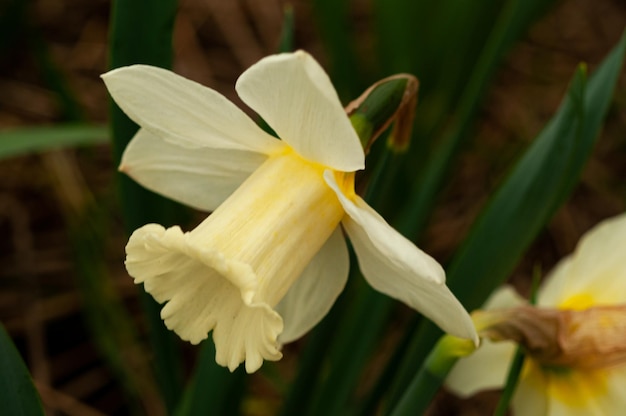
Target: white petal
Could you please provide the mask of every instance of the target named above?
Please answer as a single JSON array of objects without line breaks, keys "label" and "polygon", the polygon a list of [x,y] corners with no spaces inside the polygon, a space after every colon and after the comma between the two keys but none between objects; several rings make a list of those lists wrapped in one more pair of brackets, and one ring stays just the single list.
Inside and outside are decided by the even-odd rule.
[{"label": "white petal", "polygon": [[[480,347],[469,356],[459,360],[446,378],[446,386],[456,394],[462,397],[467,397],[484,390],[503,388],[516,347],[513,342],[493,342],[488,339],[482,339]],[[510,286],[504,284],[492,293],[483,306],[483,310],[489,310],[514,307],[527,302]],[[480,331],[481,327],[480,322],[476,322],[476,326]]]},{"label": "white petal", "polygon": [[606,382],[607,391],[605,395],[599,399],[599,404],[603,410],[603,413],[608,415],[615,414],[620,414],[626,407],[626,396],[624,393],[624,386],[626,386],[626,364],[621,365],[606,370],[607,377]]},{"label": "white petal", "polygon": [[511,361],[515,351],[516,345],[511,342],[492,342],[487,339],[483,339],[479,348],[470,355],[459,360],[448,375],[445,382],[446,387],[457,395],[463,397],[468,397],[481,391],[502,388],[505,382],[509,367]]},{"label": "white petal", "polygon": [[190,147],[208,147],[257,151],[268,154],[277,150],[280,146],[280,142],[264,132],[236,106],[219,93],[164,69],[145,65],[135,65],[116,69],[101,76],[114,100],[131,119],[151,132],[169,141]]},{"label": "white petal", "polygon": [[514,416],[549,416],[549,402],[550,398],[547,395],[548,381],[542,370],[532,361],[527,359],[524,364],[516,390],[511,401],[511,406],[514,411]]},{"label": "white petal", "polygon": [[482,309],[487,310],[506,308],[511,308],[529,303],[524,298],[520,296],[512,286],[506,284],[497,288],[489,297],[484,304]]},{"label": "white petal", "polygon": [[445,284],[445,273],[438,263],[395,230],[379,215],[359,197],[355,196],[353,202],[342,193],[330,171],[326,171],[324,177],[329,185],[336,193],[347,214],[342,223],[351,241],[358,258],[361,271],[368,282],[373,288],[405,303],[430,319],[448,333],[459,337],[473,339],[476,343],[478,339],[472,320],[469,315]]},{"label": "white petal", "polygon": [[345,239],[339,226],[287,293],[275,309],[282,316],[284,323],[284,329],[279,338],[280,343],[287,343],[298,339],[312,328],[326,315],[345,286],[349,271],[349,257]]},{"label": "white petal", "polygon": [[607,393],[603,384],[606,382],[604,370],[594,372],[580,371],[572,369],[568,372],[557,372],[544,370],[544,375],[547,382],[545,390],[548,400],[548,409],[545,415],[552,416],[602,416],[616,414],[611,412],[605,413],[602,408],[601,403],[602,396]]},{"label": "white petal", "polygon": [[268,158],[263,154],[244,150],[200,148],[194,149],[183,147],[154,135],[142,127],[126,148],[122,158],[120,170],[127,174],[143,186],[164,196],[200,210],[213,211],[256,169]]},{"label": "white petal", "polygon": [[168,328],[174,331],[183,339],[195,344],[206,338],[209,331],[214,330],[213,336],[216,347],[216,361],[232,371],[245,360],[247,372],[257,371],[264,360],[279,360],[282,356],[278,348],[277,336],[282,330],[282,318],[265,303],[250,303],[258,282],[255,274],[248,265],[226,260],[220,253],[207,250],[192,244],[187,233],[183,234],[179,227],[165,228],[156,224],[148,224],[133,233],[126,247],[126,268],[137,284],[144,283],[144,288],[160,303],[167,302],[160,314]]},{"label": "white petal", "polygon": [[[606,305],[626,302],[626,269],[622,247],[626,247],[626,213],[604,221],[590,230],[582,237],[574,253],[561,261],[547,279],[539,293],[538,304],[545,306],[577,307],[581,308],[590,306]],[[589,305],[575,304],[588,301]],[[587,297],[586,301],[581,297]]]},{"label": "white petal", "polygon": [[269,56],[256,63],[241,75],[236,84],[236,89],[242,100],[260,115],[274,130],[278,136],[305,158],[341,171],[355,171],[364,168],[364,153],[358,137],[351,124],[327,75],[318,63],[308,54],[302,51],[293,53]]}]

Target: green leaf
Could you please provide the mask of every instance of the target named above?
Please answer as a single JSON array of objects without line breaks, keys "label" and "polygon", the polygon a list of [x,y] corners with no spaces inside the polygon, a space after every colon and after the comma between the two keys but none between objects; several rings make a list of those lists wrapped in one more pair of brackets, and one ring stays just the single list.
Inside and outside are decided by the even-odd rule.
[{"label": "green leaf", "polygon": [[194,374],[187,387],[174,415],[179,416],[211,415],[216,416],[233,416],[240,413],[241,398],[245,392],[245,379],[246,375],[241,366],[231,375],[226,368],[217,366],[215,362],[215,349],[212,339],[207,339],[202,343]]},{"label": "green leaf", "polygon": [[[523,348],[518,345],[509,367],[505,383],[500,397],[498,403],[494,412],[494,416],[504,416],[508,413],[509,404],[517,387],[524,366],[525,356]],[[534,271],[529,302],[532,306],[536,304],[536,299],[541,276],[540,268],[536,267]]]},{"label": "green leaf", "polygon": [[[178,4],[177,0],[115,0],[112,4],[110,46],[110,64],[112,68],[141,63],[167,68],[171,67],[173,54],[172,47],[173,28]],[[142,290],[141,295],[141,303],[149,324],[150,348],[154,355],[155,368],[162,395],[169,411],[173,411],[182,394],[182,366],[178,340],[173,333],[167,330],[160,317],[160,306]],[[187,213],[182,206],[146,190],[126,176],[118,175],[122,204],[122,211],[128,234],[144,224],[153,222],[168,226],[185,223],[187,218]],[[114,159],[118,163],[126,146],[139,128],[112,101],[110,109]]]},{"label": "green leaf", "polygon": [[29,153],[39,152],[64,147],[69,147],[107,143],[109,139],[109,132],[107,128],[103,126],[97,126],[85,124],[64,124],[42,127],[28,127],[11,129],[0,131],[0,159],[18,156]]},{"label": "green leaf", "polygon": [[[471,128],[482,99],[497,68],[506,52],[550,2],[542,0],[509,0],[504,6],[495,23],[488,25],[491,30],[477,52],[477,58],[462,65],[453,67],[463,71],[464,88],[459,100],[459,92],[450,91],[446,94],[438,92],[447,96],[447,100],[455,103],[454,109],[433,106],[426,97],[417,114],[418,124],[416,128],[420,133],[410,151],[426,154],[424,150],[432,140],[434,120],[438,120],[453,110],[454,116],[447,120],[436,148],[424,158],[424,173],[414,183],[410,193],[411,198],[399,221],[399,228],[407,231],[409,235],[419,235],[425,226],[450,167],[461,146],[467,144],[466,139]],[[444,86],[452,82],[448,78],[443,78]],[[467,68],[474,68],[468,76],[465,72]],[[457,44],[454,49],[464,49]],[[433,107],[438,114],[431,113]],[[481,16],[480,21],[485,20],[485,16]],[[464,24],[470,25],[471,21]],[[458,78],[459,74],[453,76]]]},{"label": "green leaf", "polygon": [[279,42],[278,51],[280,53],[284,53],[293,51],[294,47],[295,27],[295,21],[294,17],[293,6],[289,4],[284,6],[283,13],[283,17],[282,28]]},{"label": "green leaf", "polygon": [[[450,155],[455,152],[467,134],[467,127],[474,116],[488,80],[507,49],[529,26],[531,13],[514,14],[521,9],[506,10],[493,31],[493,21],[501,7],[493,8],[494,0],[479,6],[464,0],[454,0],[455,7],[447,7],[432,3],[406,0],[376,1],[379,28],[383,38],[380,43],[382,67],[395,71],[408,71],[417,74],[422,81],[421,86],[428,90],[435,83],[445,95],[449,106],[458,102],[458,92],[449,88],[449,77],[464,81],[456,83],[466,86],[467,71],[472,71],[472,85],[468,85],[460,109],[462,119],[457,118],[458,134],[444,145],[454,142],[452,147],[443,149],[438,166],[429,165],[431,175],[425,179],[430,181],[432,193],[422,193],[428,201],[417,201],[423,206],[421,219],[425,219],[452,159]],[[364,368],[379,341],[394,305],[393,301],[367,288],[358,289],[357,301],[351,303],[346,317],[340,319],[338,334],[331,348],[327,376],[314,391],[315,405],[308,414],[345,415],[347,408],[356,408],[348,404]],[[386,175],[384,180],[377,181],[373,194],[377,199],[384,194],[386,200],[374,205],[383,212],[387,209],[385,202],[397,209],[397,200],[406,200],[406,179],[412,180],[416,166],[421,166],[420,159],[428,155],[427,148],[414,145],[411,157],[396,159],[393,164],[394,170],[403,161],[408,170],[402,175]],[[335,81],[344,82],[351,72],[362,69],[352,58],[352,48],[342,48],[340,43],[326,42],[332,64],[341,63],[341,70],[333,72]],[[328,10],[325,18],[333,21],[323,29],[335,34],[328,36],[334,40],[336,35],[345,38],[346,22],[337,23],[345,12],[343,8],[345,2],[341,2],[340,12]],[[441,120],[449,115],[450,111],[440,111],[421,118],[426,127],[421,126],[422,136],[432,140],[432,135],[426,134],[434,120]],[[455,62],[453,67],[443,68],[448,49],[458,50],[459,44],[463,44],[464,63]],[[413,221],[406,221],[397,228],[405,235],[412,236],[417,233]],[[525,2],[518,0],[515,4],[535,12],[540,1]],[[368,124],[357,119],[356,128],[368,132]],[[422,102],[417,116],[434,107]],[[397,199],[390,195],[393,188],[403,188]],[[317,0],[317,8],[330,2]],[[413,220],[417,214],[412,209],[409,218]],[[379,156],[374,148],[372,160]],[[450,25],[451,18],[460,25]],[[425,72],[429,72],[433,75],[430,79]],[[360,340],[355,346],[355,336]],[[476,37],[477,29],[482,35]],[[376,389],[378,394],[385,389]]]},{"label": "green leaf", "polygon": [[39,396],[33,384],[27,368],[9,336],[2,325],[0,325],[0,408],[3,414],[15,416],[29,416],[44,415],[43,410]]},{"label": "green leaf", "polygon": [[[471,230],[468,237],[448,268],[448,285],[469,311],[482,304],[492,290],[505,281],[528,247],[559,207],[564,203],[576,184],[584,166],[593,149],[599,129],[609,106],[626,50],[626,32],[619,43],[606,58],[587,84],[585,65],[579,65],[565,99],[558,111],[515,166],[507,178],[494,195]],[[424,322],[411,342],[410,352],[403,362],[401,371],[396,379],[396,386],[406,386],[417,368],[440,334],[439,329],[429,322]],[[394,390],[391,401],[398,398],[399,390]]]},{"label": "green leaf", "polygon": [[330,74],[338,91],[341,96],[353,97],[361,91],[365,83],[364,79],[363,66],[359,62],[354,45],[358,43],[358,38],[350,32],[351,20],[349,13],[349,2],[345,0],[314,0],[312,4],[315,20],[330,61]]},{"label": "green leaf", "polygon": [[480,306],[492,290],[506,279],[526,249],[560,206],[564,203],[578,181],[581,173],[593,149],[597,136],[611,100],[626,49],[626,34],[586,84],[586,65],[580,65],[571,84],[566,99],[555,116],[538,136],[489,203],[472,229],[466,241],[449,268],[449,285],[466,307],[472,309]]},{"label": "green leaf", "polygon": [[427,357],[409,385],[401,399],[393,409],[391,416],[409,416],[425,413],[442,383],[459,358],[465,357],[473,353],[476,348],[472,340],[459,338],[449,335],[444,335],[439,340]]}]

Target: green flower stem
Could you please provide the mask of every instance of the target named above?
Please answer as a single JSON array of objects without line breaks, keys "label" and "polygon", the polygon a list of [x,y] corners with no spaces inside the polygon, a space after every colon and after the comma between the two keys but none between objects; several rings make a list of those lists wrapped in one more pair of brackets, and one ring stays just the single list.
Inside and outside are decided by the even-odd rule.
[{"label": "green flower stem", "polygon": [[[345,415],[345,406],[381,334],[394,305],[392,300],[376,292],[362,284],[363,277],[353,269],[349,281],[356,294],[356,300],[351,303],[349,311],[341,319],[338,332],[341,336],[334,343],[331,350],[331,365],[328,376],[315,392],[315,400],[308,414]],[[398,120],[398,115],[412,116],[401,111],[406,103],[405,97],[413,98],[417,88],[407,92],[409,81],[405,76],[383,80],[376,84],[352,104],[358,105],[350,112],[350,119],[366,151],[373,140],[381,134],[391,123],[402,124],[404,120]],[[364,199],[375,208],[382,204],[385,200],[387,186],[394,176],[399,163],[395,163],[402,149],[388,143],[377,164]],[[368,322],[364,329],[363,322]]]},{"label": "green flower stem", "polygon": [[226,368],[215,365],[215,347],[211,338],[203,341],[197,361],[193,376],[186,389],[183,397],[174,413],[175,416],[190,416],[201,415],[224,416],[234,416],[241,413],[241,399],[246,393],[245,385],[246,373],[242,367],[237,368],[231,375]]},{"label": "green flower stem", "polygon": [[510,401],[512,398],[517,386],[523,365],[525,360],[525,356],[521,347],[517,347],[512,361],[511,362],[507,376],[504,389],[501,395],[494,413],[494,416],[505,416],[507,413]]},{"label": "green flower stem", "polygon": [[[302,412],[302,408],[315,397],[308,414],[342,414],[345,403],[369,356],[373,349],[394,304],[391,300],[373,291],[362,283],[362,278],[353,267],[349,280],[348,291],[355,292],[356,300],[350,303],[347,313],[343,314],[346,295],[340,298],[340,304],[333,308],[331,321],[328,316],[312,334],[302,357],[299,371],[286,399],[280,415],[288,415]],[[373,86],[360,97],[348,106],[348,114],[366,152],[372,141],[382,133],[391,123],[402,124],[403,118],[411,115],[402,110],[407,108],[406,101],[414,98],[417,85],[407,76],[398,76],[383,80]],[[375,207],[384,200],[384,191],[391,177],[395,175],[400,148],[389,145],[383,150],[364,198]],[[313,389],[320,376],[320,357],[331,355],[329,374],[317,388]],[[327,341],[334,332],[341,334],[331,346]],[[362,322],[368,322],[367,329],[363,328]]]},{"label": "green flower stem", "polygon": [[[525,355],[523,349],[518,346],[512,361],[510,365],[505,384],[493,416],[505,416],[507,413],[509,405],[517,386],[525,360]],[[540,266],[536,266],[533,272],[533,276],[529,301],[530,305],[535,305],[539,286],[542,274]]]},{"label": "green flower stem", "polygon": [[423,414],[426,410],[448,374],[459,358],[469,355],[475,350],[475,346],[471,340],[462,339],[448,335],[444,335],[437,343],[431,351],[400,400],[391,413],[391,416],[410,416]]},{"label": "green flower stem", "polygon": [[295,379],[290,383],[290,387],[283,404],[278,414],[280,416],[289,416],[304,413],[303,409],[309,408],[313,387],[319,379],[321,371],[323,367],[320,363],[320,357],[326,356],[332,344],[327,341],[333,338],[337,328],[339,318],[345,310],[345,295],[342,294],[329,313],[315,328],[309,337],[304,348],[299,357],[298,368]]}]

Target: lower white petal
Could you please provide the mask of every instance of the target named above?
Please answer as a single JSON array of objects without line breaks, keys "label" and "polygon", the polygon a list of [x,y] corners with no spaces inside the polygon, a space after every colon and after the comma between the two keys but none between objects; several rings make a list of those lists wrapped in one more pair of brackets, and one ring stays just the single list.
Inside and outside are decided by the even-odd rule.
[{"label": "lower white petal", "polygon": [[166,230],[161,225],[149,224],[135,231],[126,246],[126,268],[137,284],[144,283],[145,290],[161,303],[167,302],[160,313],[167,327],[175,332],[183,339],[195,344],[206,338],[209,331],[214,330],[213,336],[216,347],[216,361],[232,371],[245,359],[247,372],[257,371],[263,360],[279,360],[282,356],[279,350],[277,338],[283,326],[281,317],[267,304],[251,301],[257,286],[257,277],[249,266],[226,258],[218,252],[206,250],[190,242],[189,233],[184,234],[177,226]]},{"label": "lower white petal", "polygon": [[516,345],[511,342],[492,342],[488,340],[482,340],[480,347],[470,355],[459,360],[448,375],[445,382],[446,387],[457,395],[463,397],[468,397],[481,391],[502,388],[504,384],[508,371],[509,366],[515,351]]},{"label": "lower white petal", "polygon": [[159,137],[142,128],[138,132],[125,150],[121,162],[120,170],[127,174],[144,187],[169,198],[200,210],[213,211],[256,169],[267,159],[266,155],[250,151],[230,149],[196,148],[182,147]]},{"label": "lower white petal", "polygon": [[331,171],[326,171],[324,176],[329,186],[334,190],[347,214],[342,223],[351,241],[358,258],[361,271],[368,282],[373,288],[403,302],[423,314],[450,334],[479,341],[471,318],[460,303],[449,290],[445,284],[445,273],[439,263],[421,250],[386,223],[384,219],[356,195],[351,200],[347,198],[339,187]]},{"label": "lower white petal", "polygon": [[[509,367],[515,352],[516,344],[507,341],[495,342],[488,339],[482,339],[479,348],[470,355],[459,360],[448,375],[445,382],[446,387],[459,396],[468,397],[483,390],[499,389],[504,386]],[[503,285],[492,293],[483,306],[483,310],[496,310],[502,308],[510,308],[527,303],[510,285]],[[475,324],[480,332],[482,323],[474,316]]]},{"label": "lower white petal", "polygon": [[[602,416],[622,413],[624,409],[617,413],[604,413],[601,404],[601,399],[606,393],[606,370],[597,370],[592,372],[573,369],[559,369],[558,371],[543,369],[546,386],[544,391],[547,398],[547,410],[545,414],[551,416]],[[517,407],[522,407],[523,403],[517,403]]]},{"label": "lower white petal", "polygon": [[316,325],[328,312],[344,288],[348,277],[349,269],[349,255],[343,234],[339,226],[290,289],[275,309],[284,319],[284,329],[279,338],[280,343],[287,343],[298,339]]},{"label": "lower white petal", "polygon": [[542,370],[532,360],[526,360],[521,373],[516,390],[511,401],[511,407],[515,416],[551,416],[549,409],[551,398],[547,395],[548,381]]},{"label": "lower white petal", "polygon": [[599,400],[599,404],[605,414],[619,414],[626,409],[626,396],[624,393],[624,386],[626,386],[626,364],[623,364],[606,370],[606,384],[607,388],[606,392]]}]

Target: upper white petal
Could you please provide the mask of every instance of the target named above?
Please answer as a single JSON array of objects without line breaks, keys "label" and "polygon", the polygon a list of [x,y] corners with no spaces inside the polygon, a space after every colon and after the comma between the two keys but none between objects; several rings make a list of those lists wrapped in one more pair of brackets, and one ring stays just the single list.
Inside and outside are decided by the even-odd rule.
[{"label": "upper white petal", "polygon": [[292,53],[269,56],[259,61],[242,74],[236,83],[236,90],[243,101],[264,118],[281,138],[305,158],[341,171],[355,171],[364,168],[364,153],[358,137],[345,113],[337,94],[327,75],[318,63],[308,54],[302,51]]},{"label": "upper white petal", "polygon": [[511,308],[529,303],[522,296],[521,297],[512,286],[506,284],[497,288],[489,297],[484,304],[482,309],[486,310],[490,310],[504,308]]},{"label": "upper white petal", "polygon": [[275,151],[280,145],[279,141],[262,131],[250,118],[231,102],[217,92],[165,69],[144,65],[135,65],[115,69],[101,76],[114,100],[133,121],[164,139],[190,147],[207,147],[256,151],[267,154]]},{"label": "upper white petal", "polygon": [[469,315],[445,284],[445,273],[438,263],[395,230],[358,196],[354,196],[354,202],[347,198],[339,188],[331,171],[326,171],[324,176],[328,184],[336,193],[347,214],[342,223],[351,241],[358,258],[361,271],[368,282],[374,289],[400,300],[423,314],[447,332],[458,337],[473,339],[477,343],[478,339],[474,325]]},{"label": "upper white petal", "polygon": [[213,211],[256,169],[268,158],[264,154],[244,150],[228,149],[215,149],[203,147],[195,149],[181,146],[150,133],[147,129],[141,128],[126,148],[122,157],[120,169],[146,188],[172,199],[200,210]]},{"label": "upper white petal", "polygon": [[626,245],[626,213],[618,216],[605,220],[586,233],[580,240],[574,253],[561,261],[547,278],[538,295],[538,304],[544,306],[558,306],[576,296],[589,296],[594,305],[604,305],[626,303],[626,263],[623,249]]},{"label": "upper white petal", "polygon": [[349,269],[349,257],[345,239],[340,227],[338,227],[310,263],[275,309],[282,316],[284,323],[284,328],[279,337],[280,343],[287,343],[298,339],[316,325],[328,312],[344,288],[348,277]]}]

